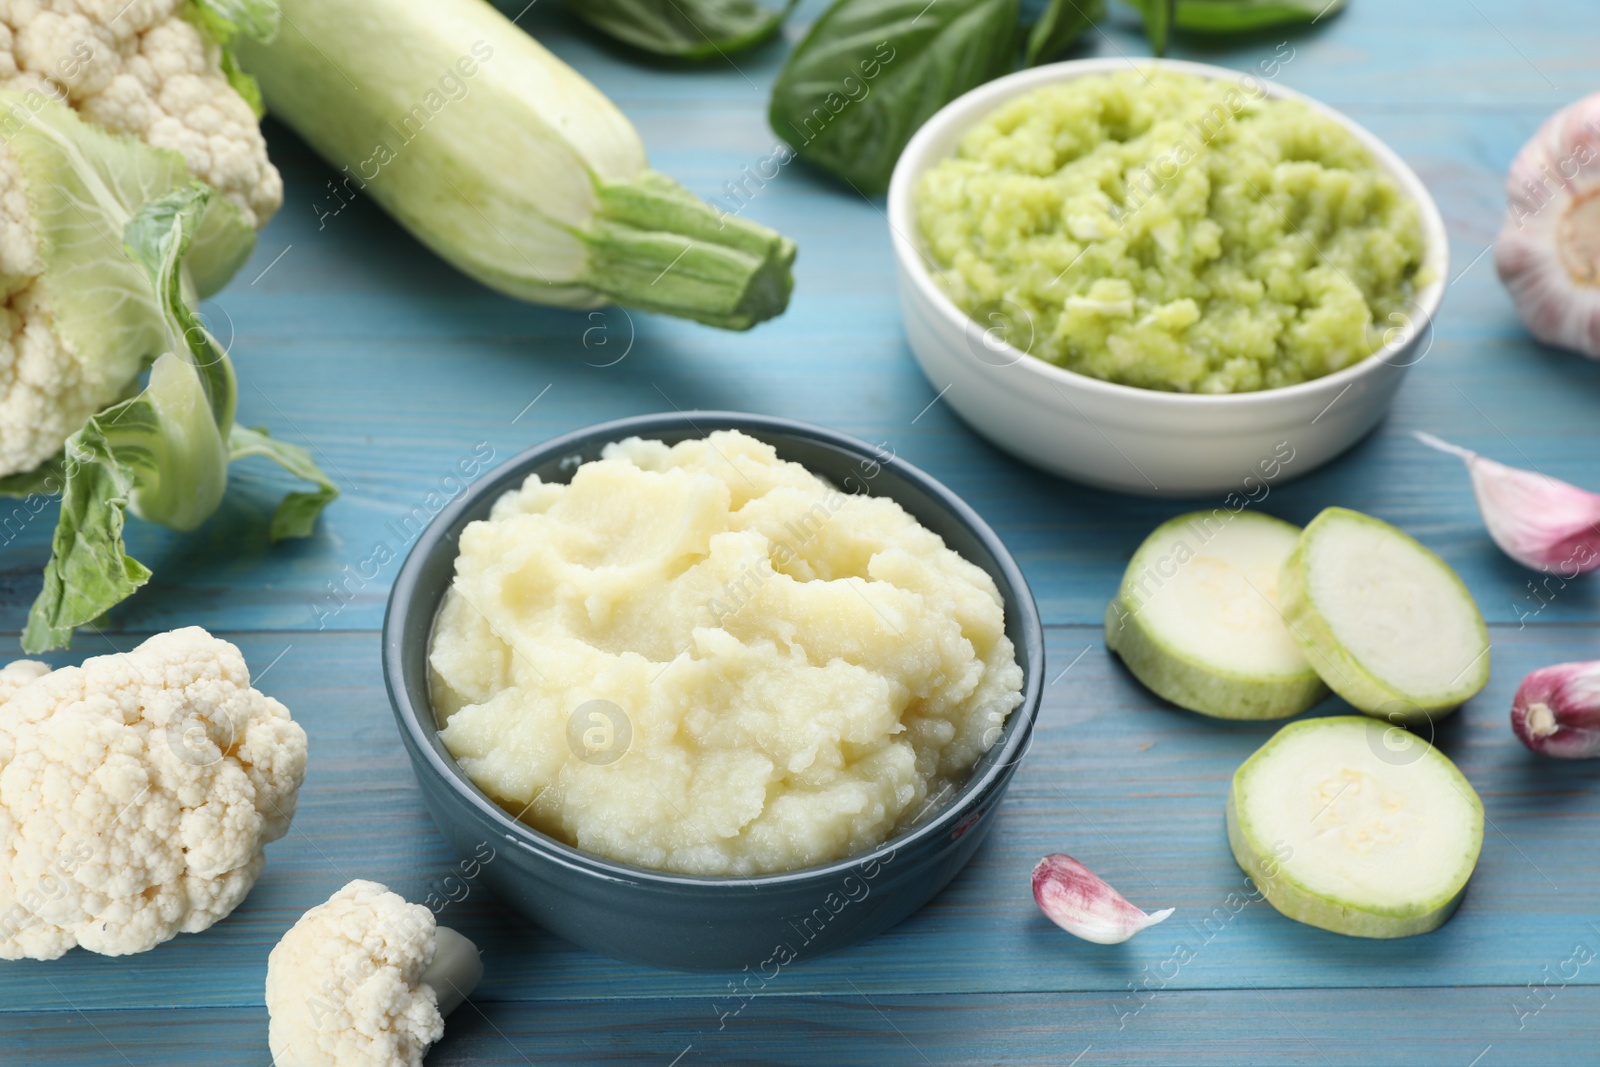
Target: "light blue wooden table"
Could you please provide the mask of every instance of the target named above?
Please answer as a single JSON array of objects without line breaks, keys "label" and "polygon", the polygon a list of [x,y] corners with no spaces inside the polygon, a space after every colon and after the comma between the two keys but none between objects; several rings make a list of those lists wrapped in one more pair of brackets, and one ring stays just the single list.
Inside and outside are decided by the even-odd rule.
[{"label": "light blue wooden table", "polygon": [[[364,201],[317,223],[327,171],[291,134],[268,125],[289,196],[250,264],[206,310],[233,348],[241,380],[240,419],[309,446],[345,493],[308,543],[270,547],[263,518],[282,482],[266,467],[243,466],[224,510],[192,536],[135,528],[131,546],[157,577],[62,663],[178,625],[199,623],[239,644],[266,691],[286,702],[311,736],[311,763],[295,822],[244,905],[214,929],[123,960],[77,952],[52,963],[0,963],[0,1064],[266,1065],[262,985],[268,949],[300,913],[352,877],[378,878],[414,900],[439,890],[455,864],[426,815],[383,694],[376,632],[396,563],[359,576],[376,543],[405,547],[392,522],[427,498],[462,456],[486,444],[499,457],[591,421],[675,407],[733,408],[802,418],[885,443],[966,496],[1019,556],[1049,627],[1049,685],[1036,739],[991,837],[964,875],[917,916],[860,948],[792,967],[748,1001],[729,995],[731,976],[681,974],[613,963],[529,927],[477,886],[440,916],[484,946],[487,976],[472,1003],[454,1015],[429,1064],[1108,1064],[1526,1067],[1600,1063],[1600,963],[1562,967],[1579,945],[1600,950],[1600,767],[1536,760],[1510,735],[1509,696],[1526,670],[1551,661],[1600,657],[1600,586],[1592,578],[1541,591],[1484,538],[1460,464],[1414,444],[1408,431],[1427,428],[1495,457],[1600,489],[1600,366],[1528,342],[1484,252],[1499,225],[1504,168],[1547,113],[1600,85],[1600,12],[1591,0],[1351,0],[1350,10],[1311,31],[1214,45],[1182,39],[1174,54],[1247,69],[1290,43],[1282,81],[1348,112],[1393,145],[1435,192],[1450,230],[1452,278],[1432,344],[1381,430],[1328,469],[1272,490],[1264,510],[1300,522],[1330,503],[1359,507],[1403,526],[1459,568],[1493,625],[1493,680],[1437,737],[1484,796],[1489,822],[1481,865],[1458,915],[1438,933],[1394,943],[1349,940],[1286,921],[1261,902],[1234,910],[1244,879],[1226,850],[1221,812],[1229,774],[1274,728],[1213,722],[1164,706],[1133,684],[1103,648],[1098,620],[1131,549],[1178,505],[1091,492],[1031,471],[993,450],[959,423],[914,366],[901,334],[883,209],[796,164],[756,195],[746,214],[799,240],[796,296],[784,318],[738,336],[644,315],[555,313],[504,300],[452,273]],[[772,152],[764,102],[785,42],[694,71],[644,65],[577,29],[545,0],[522,23],[612,96],[640,128],[656,166],[708,197]],[[1176,906],[1174,918],[1128,945],[1105,949],[1067,938],[1037,914],[1027,888],[1031,863],[1050,850],[1074,853],[1145,906]],[[0,622],[11,650],[46,555],[53,508],[0,548]],[[1082,54],[1146,54],[1125,10]]]}]

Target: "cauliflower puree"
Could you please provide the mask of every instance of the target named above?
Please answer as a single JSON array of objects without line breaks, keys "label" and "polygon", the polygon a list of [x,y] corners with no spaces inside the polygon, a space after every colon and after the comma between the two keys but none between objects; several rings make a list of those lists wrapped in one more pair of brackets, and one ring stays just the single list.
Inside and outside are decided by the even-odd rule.
[{"label": "cauliflower puree", "polygon": [[563,485],[530,478],[462,532],[455,581],[439,612],[430,653],[434,702],[446,746],[469,776],[507,810],[549,835],[601,856],[653,868],[700,875],[757,874],[828,862],[878,845],[958,786],[1019,703],[1023,677],[1004,629],[1002,603],[991,579],[888,499],[843,493],[752,437],[726,430],[672,446],[635,437],[609,446]]},{"label": "cauliflower puree", "polygon": [[941,287],[961,309],[1030,354],[1078,373],[1137,387],[1216,394],[1267,389],[1314,379],[1357,362],[1383,345],[1384,331],[1400,326],[1414,288],[1423,284],[1424,238],[1417,208],[1347,128],[1297,101],[1268,99],[1259,84],[1221,82],[1154,68],[1079,78],[1033,91],[1005,103],[965,135],[955,154],[924,173],[917,195],[917,218]]}]

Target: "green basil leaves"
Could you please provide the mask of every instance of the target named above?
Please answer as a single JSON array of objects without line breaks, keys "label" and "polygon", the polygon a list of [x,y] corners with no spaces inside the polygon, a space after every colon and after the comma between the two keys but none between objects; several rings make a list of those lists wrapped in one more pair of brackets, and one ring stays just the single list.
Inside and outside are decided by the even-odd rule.
[{"label": "green basil leaves", "polygon": [[1222,34],[1244,32],[1282,25],[1316,22],[1344,8],[1346,0],[1177,0],[1175,24],[1179,29],[1196,32]]},{"label": "green basil leaves", "polygon": [[[917,129],[942,106],[976,86],[1015,69],[1022,0],[835,0],[796,48],[775,82],[769,113],[770,125],[801,157],[868,194],[885,191],[899,155]],[[1274,26],[1311,23],[1341,9],[1348,0],[1124,0],[1140,15],[1154,55],[1162,55],[1174,30],[1213,34],[1244,33]],[[1029,67],[1056,59],[1107,15],[1107,0],[1049,0],[1027,34],[1024,62]],[[655,6],[640,0],[605,0],[594,7]]]},{"label": "green basil leaves", "polygon": [[659,55],[690,59],[702,59],[733,52],[761,43],[775,33],[798,0],[786,0],[781,9],[770,8],[754,0],[568,0],[568,10],[601,31],[625,43]]},{"label": "green basil leaves", "polygon": [[1105,0],[1051,0],[1029,33],[1024,64],[1029,67],[1053,60],[1064,52],[1106,14]]},{"label": "green basil leaves", "polygon": [[793,53],[774,85],[769,117],[774,130],[794,147],[797,154],[869,194],[885,191],[898,156],[915,131],[942,106],[968,90],[1012,70],[1016,60],[1020,0],[841,0],[823,15]]},{"label": "green basil leaves", "polygon": [[1152,52],[1156,57],[1165,54],[1168,39],[1176,17],[1177,0],[1129,0],[1130,5],[1139,11],[1143,21],[1146,36],[1150,43]]}]

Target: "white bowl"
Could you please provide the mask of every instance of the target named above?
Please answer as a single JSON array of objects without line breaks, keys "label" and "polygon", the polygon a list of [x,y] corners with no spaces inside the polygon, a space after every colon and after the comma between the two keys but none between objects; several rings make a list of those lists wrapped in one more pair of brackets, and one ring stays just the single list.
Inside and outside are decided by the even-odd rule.
[{"label": "white bowl", "polygon": [[[903,315],[912,352],[935,388],[963,419],[998,446],[1052,473],[1097,487],[1149,496],[1187,496],[1235,491],[1254,497],[1260,484],[1304,475],[1352,446],[1383,418],[1409,366],[1426,355],[1448,272],[1448,240],[1436,205],[1417,175],[1374,135],[1335,110],[1270,81],[1255,79],[1270,97],[1300,100],[1355,133],[1419,208],[1432,281],[1415,295],[1407,314],[1396,320],[1384,346],[1360,363],[1306,383],[1249,393],[1210,395],[1172,393],[1109,383],[1057,367],[1006,343],[1004,321],[980,327],[933,283],[915,218],[913,200],[919,177],[928,167],[950,155],[963,134],[1003,102],[1040,86],[1129,67],[1126,59],[1087,59],[1029,69],[983,85],[941,108],[915,135],[896,164],[888,195],[888,214],[896,255]],[[1218,66],[1169,60],[1137,61],[1212,79],[1240,80],[1243,74]]]}]

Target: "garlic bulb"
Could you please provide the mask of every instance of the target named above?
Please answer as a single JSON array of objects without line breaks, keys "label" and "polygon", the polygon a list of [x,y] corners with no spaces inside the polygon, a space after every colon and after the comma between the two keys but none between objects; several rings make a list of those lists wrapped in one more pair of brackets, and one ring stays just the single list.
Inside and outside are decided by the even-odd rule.
[{"label": "garlic bulb", "polygon": [[1571,578],[1600,566],[1600,495],[1533,471],[1509,467],[1420,431],[1414,431],[1414,436],[1427,446],[1462,458],[1468,468],[1479,509],[1491,538],[1506,554],[1529,568]]},{"label": "garlic bulb", "polygon": [[1502,228],[1494,246],[1498,274],[1514,298],[1521,319],[1536,339],[1600,359],[1600,93],[1595,93],[1553,114],[1518,154],[1507,177],[1508,206]]},{"label": "garlic bulb", "polygon": [[1523,681],[1514,697],[1510,718],[1514,733],[1533,751],[1559,758],[1584,759],[1600,756],[1600,662],[1576,662],[1559,664],[1533,671]]},{"label": "garlic bulb", "polygon": [[1032,885],[1036,903],[1049,919],[1064,930],[1084,940],[1106,945],[1124,942],[1142,930],[1163,920],[1174,912],[1171,908],[1148,914],[1138,908],[1077,860],[1064,854],[1051,854],[1040,860],[1032,873]]}]

